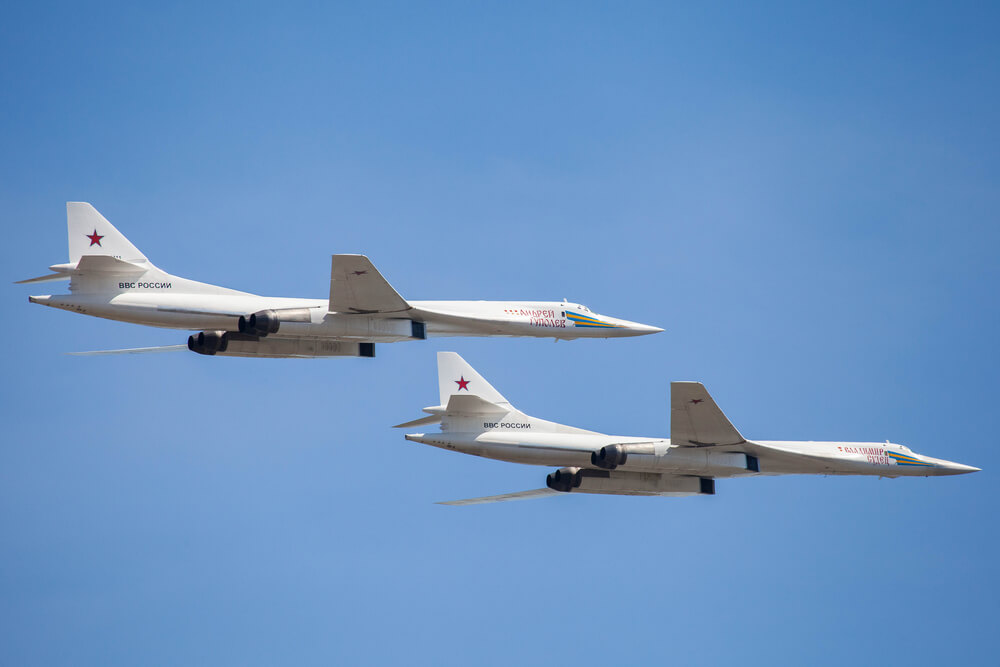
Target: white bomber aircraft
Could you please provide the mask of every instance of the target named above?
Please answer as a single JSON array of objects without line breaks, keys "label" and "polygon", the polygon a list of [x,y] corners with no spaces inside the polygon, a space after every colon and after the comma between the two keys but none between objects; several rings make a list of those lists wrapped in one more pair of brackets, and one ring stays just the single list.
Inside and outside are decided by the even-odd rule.
[{"label": "white bomber aircraft", "polygon": [[[23,284],[70,279],[70,295],[29,296],[30,302],[94,316],[164,328],[202,331],[188,338],[187,348],[200,354],[261,357],[299,357],[374,356],[374,343],[422,339],[431,336],[518,336],[562,339],[627,337],[661,332],[660,328],[596,314],[580,304],[565,302],[519,301],[408,301],[402,298],[364,255],[333,255],[329,299],[280,298],[260,296],[173,276],[156,267],[88,202],[67,202],[69,263],[50,266],[51,274],[19,282]],[[100,351],[91,354],[146,352],[183,349],[184,344],[159,347]]]},{"label": "white bomber aircraft", "polygon": [[979,471],[977,468],[913,453],[907,446],[885,442],[820,442],[747,440],[729,421],[700,382],[671,382],[671,430],[669,439],[608,435],[542,420],[520,412],[455,352],[438,352],[439,405],[423,409],[429,416],[396,426],[403,429],[440,422],[440,433],[406,435],[405,439],[471,455],[518,463],[561,467],[547,476],[546,488],[442,503],[448,505],[466,505],[526,499],[568,492],[672,497],[714,494],[716,478],[790,474],[869,475],[884,477],[953,475]]}]

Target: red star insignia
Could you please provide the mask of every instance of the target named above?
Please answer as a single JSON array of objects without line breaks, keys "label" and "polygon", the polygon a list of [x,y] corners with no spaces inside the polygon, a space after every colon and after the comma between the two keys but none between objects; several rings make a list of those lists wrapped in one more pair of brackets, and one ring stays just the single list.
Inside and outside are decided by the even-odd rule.
[{"label": "red star insignia", "polygon": [[464,379],[464,374],[459,380],[455,381],[459,386],[458,390],[464,390],[468,391],[468,385],[470,381]]},{"label": "red star insignia", "polygon": [[84,235],[90,239],[90,246],[97,245],[103,247],[100,240],[105,237],[102,235],[98,235],[95,228],[94,232],[90,235]]},{"label": "red star insignia", "polygon": [[362,275],[367,274],[367,270],[357,270],[352,272],[353,275],[358,276]]},{"label": "red star insignia", "polygon": [[693,404],[698,404],[704,401],[702,400],[704,399],[693,399],[689,402]]}]

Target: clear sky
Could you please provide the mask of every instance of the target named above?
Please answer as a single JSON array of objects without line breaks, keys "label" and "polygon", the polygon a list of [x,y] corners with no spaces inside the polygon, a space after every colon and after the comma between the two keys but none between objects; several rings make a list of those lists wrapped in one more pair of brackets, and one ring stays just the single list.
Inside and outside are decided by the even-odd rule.
[{"label": "clear sky", "polygon": [[[993,664],[998,613],[997,443],[1000,205],[1000,24],[994,3],[577,3],[103,3],[38,3],[5,6],[0,24],[0,191],[4,232],[0,476],[0,662],[7,664],[496,664]],[[185,342],[186,334],[88,318],[28,304],[27,295],[64,290],[64,284],[12,286],[66,260],[65,200],[89,200],[160,267],[179,275],[273,296],[326,296],[331,252],[366,253],[406,298],[561,299],[667,329],[657,336],[613,341],[447,339],[379,346],[375,360],[222,360],[187,354],[78,358],[63,352]],[[743,433],[761,439],[893,440],[926,454],[981,467],[978,474],[937,479],[783,477],[719,481],[715,497],[679,499],[577,496],[469,508],[441,507],[433,501],[537,488],[549,470],[472,458],[407,442],[391,427],[436,402],[436,350],[458,350],[519,408],[538,416],[614,434],[667,436],[669,380],[702,380]]]}]

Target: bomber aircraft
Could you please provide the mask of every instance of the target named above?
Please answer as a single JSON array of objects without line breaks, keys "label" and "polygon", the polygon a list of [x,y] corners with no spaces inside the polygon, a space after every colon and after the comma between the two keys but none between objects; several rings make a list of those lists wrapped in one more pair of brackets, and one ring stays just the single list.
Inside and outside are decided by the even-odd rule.
[{"label": "bomber aircraft", "polygon": [[581,493],[672,497],[714,494],[716,478],[790,474],[869,475],[884,477],[952,475],[975,472],[978,468],[918,454],[902,445],[885,442],[831,442],[747,440],[729,421],[700,382],[671,382],[671,430],[669,439],[608,435],[538,419],[518,410],[455,352],[438,352],[439,405],[423,409],[429,416],[396,426],[405,429],[440,422],[440,433],[406,434],[405,439],[453,451],[510,462],[560,467],[546,477],[546,488],[442,503],[446,505],[467,505],[535,498],[563,493]]},{"label": "bomber aircraft", "polygon": [[[199,354],[258,357],[301,357],[374,356],[374,344],[421,339],[431,336],[503,336],[548,337],[558,340],[629,337],[661,332],[660,328],[594,313],[581,304],[564,301],[407,301],[398,294],[365,255],[333,254],[329,299],[265,297],[181,278],[160,270],[88,202],[67,202],[69,262],[48,267],[53,273],[19,282],[34,283],[70,279],[69,294],[28,297],[30,302],[83,314],[151,326],[200,331],[188,337],[187,348]],[[157,347],[99,351],[90,354],[150,352],[183,349],[184,344]]]}]

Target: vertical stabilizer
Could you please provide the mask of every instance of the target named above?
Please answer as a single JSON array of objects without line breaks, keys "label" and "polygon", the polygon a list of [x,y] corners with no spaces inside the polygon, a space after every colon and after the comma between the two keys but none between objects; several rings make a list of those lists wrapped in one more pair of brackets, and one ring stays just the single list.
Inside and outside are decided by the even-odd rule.
[{"label": "vertical stabilizer", "polygon": [[[174,276],[154,266],[152,262],[88,202],[67,202],[67,216],[69,264],[52,267],[62,272],[58,275],[71,277],[70,292],[119,294],[125,291],[141,291],[154,290],[159,293],[190,294],[244,295],[247,293]],[[49,280],[49,275],[31,281]]]},{"label": "vertical stabilizer", "polygon": [[[532,417],[518,410],[459,355],[453,352],[438,352],[439,405],[424,410],[432,415],[398,425],[401,429],[441,422],[441,432],[482,434],[487,432],[524,434],[529,428],[532,434],[544,433],[597,435],[601,434]],[[410,434],[407,439],[440,446],[442,440],[420,434]]]},{"label": "vertical stabilizer", "polygon": [[75,265],[83,255],[99,255],[110,256],[128,262],[144,262],[148,259],[122,234],[89,203],[83,202],[67,202],[67,214],[69,262]]},{"label": "vertical stabilizer", "polygon": [[504,406],[511,407],[509,401],[502,395],[459,355],[454,352],[437,352],[438,364],[440,406],[446,406],[449,402],[449,398],[453,395],[471,395],[476,396],[488,402]]}]

